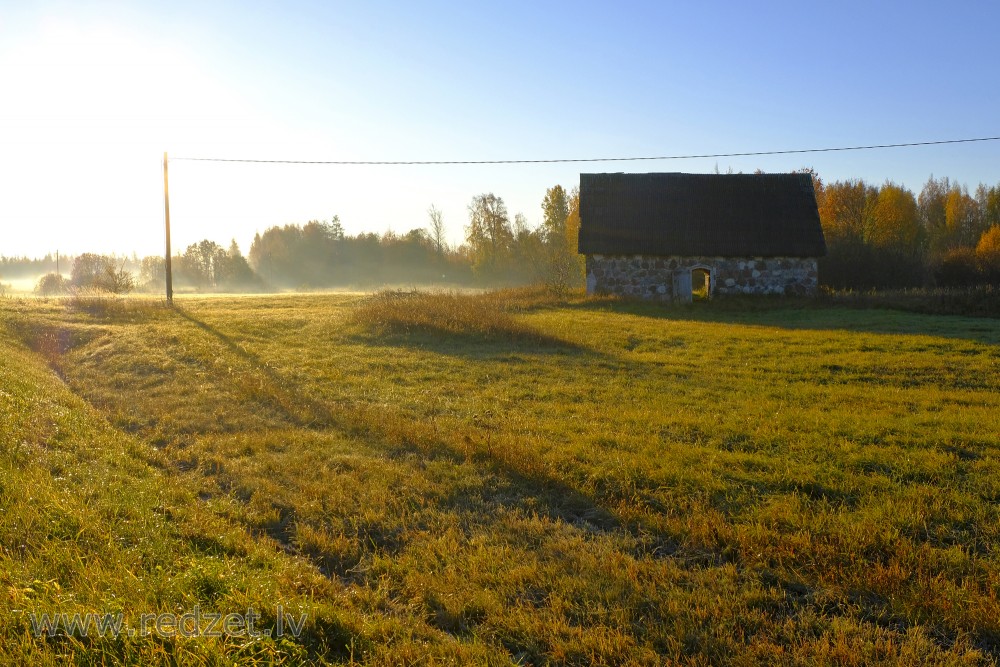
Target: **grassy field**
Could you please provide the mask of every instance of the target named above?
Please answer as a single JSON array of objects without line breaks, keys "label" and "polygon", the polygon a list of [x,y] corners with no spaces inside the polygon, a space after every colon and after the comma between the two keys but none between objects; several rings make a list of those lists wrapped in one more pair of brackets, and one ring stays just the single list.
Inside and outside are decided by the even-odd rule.
[{"label": "grassy field", "polygon": [[[151,299],[0,300],[0,596],[0,663],[228,663],[519,664],[995,664],[1000,655],[1000,321],[806,305],[786,301],[701,303],[673,308],[580,298],[557,303],[537,294],[426,295],[378,294],[178,299],[173,309]],[[279,607],[306,620],[299,637],[86,636],[63,632],[36,637],[33,613],[121,613],[127,628],[139,628],[142,614],[257,611],[259,628],[274,629]]]}]

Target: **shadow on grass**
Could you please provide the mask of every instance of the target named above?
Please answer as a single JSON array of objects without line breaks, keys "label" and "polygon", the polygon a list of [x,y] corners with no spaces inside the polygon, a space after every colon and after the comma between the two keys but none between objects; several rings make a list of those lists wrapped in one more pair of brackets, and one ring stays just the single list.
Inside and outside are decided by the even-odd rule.
[{"label": "shadow on grass", "polygon": [[[288,382],[256,356],[235,344],[227,335],[179,308],[178,313],[206,332],[216,337],[226,348],[266,374],[273,382],[283,384],[282,398],[313,414],[323,414],[323,421],[304,425],[332,429],[363,440],[394,457],[411,455],[444,460],[455,465],[474,464],[481,474],[495,476],[496,482],[477,492],[459,489],[441,501],[451,511],[468,512],[479,518],[492,507],[515,507],[566,523],[593,536],[622,530],[636,538],[636,556],[676,557],[683,567],[714,566],[731,559],[732,555],[710,550],[695,553],[681,546],[675,536],[662,533],[657,527],[638,517],[624,517],[617,507],[628,499],[618,488],[595,493],[567,480],[544,457],[516,441],[495,441],[490,425],[470,424],[464,433],[457,431],[442,432],[429,424],[397,411],[361,403],[345,403],[334,408],[304,396],[302,388]],[[484,337],[480,335],[451,332],[440,333],[420,332],[357,335],[362,341],[410,347],[425,347],[444,354],[489,358],[543,352],[556,355],[607,355],[561,341],[544,347],[530,338]],[[278,529],[267,533],[290,550],[297,550],[286,527],[294,520],[294,511],[284,514]]]},{"label": "shadow on grass", "polygon": [[[389,418],[361,405],[345,406],[335,411],[328,406],[305,395],[302,388],[290,382],[252,353],[239,346],[218,329],[175,306],[177,313],[219,341],[228,351],[242,359],[268,378],[273,387],[269,391],[279,400],[291,423],[304,428],[332,428],[388,446],[389,453],[414,452],[434,457],[441,457],[457,465],[472,461],[477,462],[504,481],[504,485],[482,501],[497,504],[521,504],[531,498],[531,505],[554,519],[560,519],[592,531],[608,531],[620,526],[613,512],[605,508],[594,498],[560,479],[535,455],[529,452],[513,453],[487,446],[470,451],[416,422]],[[446,353],[474,356],[478,354],[494,356],[501,351],[536,351],[535,347],[519,342],[460,338],[461,350],[450,349],[456,343],[448,337],[419,334],[418,339]],[[412,346],[414,336],[400,336],[399,344]],[[448,502],[456,507],[466,504],[461,497],[453,497]],[[287,535],[271,535],[280,542],[288,544]],[[552,351],[566,353],[567,346],[561,346]],[[570,347],[577,352],[586,350]]]},{"label": "shadow on grass", "polygon": [[860,308],[825,299],[766,296],[762,297],[718,297],[711,301],[688,304],[662,304],[626,299],[605,299],[567,304],[565,309],[624,314],[655,319],[773,327],[792,330],[841,331],[909,336],[917,335],[958,339],[992,345],[1000,344],[1000,327],[995,319],[918,313],[875,306]]},{"label": "shadow on grass", "polygon": [[[285,378],[253,353],[236,344],[228,335],[175,305],[174,310],[182,317],[212,336],[230,352],[244,360],[255,370],[266,376],[273,386],[271,393],[279,394],[282,405],[293,405],[298,408],[295,412],[308,414],[311,419],[303,420],[296,414],[289,414],[289,421],[300,427],[338,427],[357,435],[361,434],[383,437],[389,434],[377,426],[377,415],[369,414],[359,406],[335,411],[322,402],[306,396],[302,388]],[[477,459],[488,461],[518,486],[533,486],[540,493],[550,494],[568,506],[584,508],[583,512],[595,515],[601,514],[591,501],[550,474],[545,476],[530,475],[509,466],[489,448],[472,456]],[[388,336],[399,339],[399,345],[412,345],[415,339],[443,352],[453,354],[494,356],[499,352],[521,351],[526,352],[537,351],[537,347],[520,341],[513,345],[511,341],[458,336],[463,346],[463,350],[448,350],[453,343],[448,337],[424,334],[398,335]],[[426,436],[407,437],[400,433],[393,433],[388,444],[410,450],[415,448],[444,456],[456,463],[464,462],[469,455],[439,438],[427,443]],[[590,351],[576,346],[561,346],[553,349],[553,353],[566,353],[567,348],[572,351]],[[383,338],[380,342],[393,344]]]},{"label": "shadow on grass", "polygon": [[305,428],[319,428],[332,425],[337,421],[332,411],[323,403],[308,397],[300,387],[283,376],[253,353],[238,345],[226,334],[175,305],[173,308],[175,312],[214,338],[230,352],[244,361],[256,372],[267,378],[268,384],[258,389],[264,395],[257,397],[265,400],[273,407],[279,409],[289,423],[295,426]]},{"label": "shadow on grass", "polygon": [[362,342],[377,342],[397,346],[415,346],[431,348],[443,354],[480,357],[493,356],[487,350],[555,353],[585,349],[575,343],[539,330],[517,317],[518,313],[553,305],[552,301],[531,292],[509,290],[470,295],[466,294],[389,291],[379,292],[361,301],[352,311],[350,319]]},{"label": "shadow on grass", "polygon": [[495,360],[499,358],[508,358],[513,360],[520,354],[579,357],[583,355],[605,356],[603,353],[573,342],[542,334],[530,337],[514,337],[486,336],[474,333],[464,333],[444,330],[438,331],[424,329],[410,332],[361,332],[351,335],[348,339],[355,343],[400,348],[426,350],[439,354],[473,360]]}]

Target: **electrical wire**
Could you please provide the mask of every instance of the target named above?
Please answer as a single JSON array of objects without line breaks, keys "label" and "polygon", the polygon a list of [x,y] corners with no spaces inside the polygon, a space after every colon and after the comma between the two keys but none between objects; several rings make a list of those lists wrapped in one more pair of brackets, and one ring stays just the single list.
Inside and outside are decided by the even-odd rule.
[{"label": "electrical wire", "polygon": [[325,165],[390,166],[474,165],[541,164],[564,163],[579,163],[678,160],[743,157],[798,154],[885,149],[996,141],[1000,140],[1000,136],[989,137],[858,146],[724,153],[657,156],[586,158],[539,159],[485,160],[460,160],[380,161],[336,160],[327,161],[250,159],[205,157],[171,157],[168,161],[189,161],[237,163]]}]

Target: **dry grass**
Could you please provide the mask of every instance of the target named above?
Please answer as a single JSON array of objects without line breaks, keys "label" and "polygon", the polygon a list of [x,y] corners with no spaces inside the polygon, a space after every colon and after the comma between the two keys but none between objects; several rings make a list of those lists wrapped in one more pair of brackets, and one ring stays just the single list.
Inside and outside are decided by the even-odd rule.
[{"label": "dry grass", "polygon": [[169,307],[165,299],[146,296],[128,296],[112,294],[102,290],[88,288],[76,290],[69,296],[65,298],[70,307],[77,311],[88,314],[96,318],[109,319],[141,319],[147,316],[155,309],[163,309]]},{"label": "dry grass", "polygon": [[353,312],[353,321],[377,334],[398,334],[423,333],[478,337],[484,339],[506,339],[553,343],[559,341],[514,318],[516,313],[556,304],[560,301],[542,288],[522,288],[476,293],[406,291],[398,290],[378,292],[365,299]]},{"label": "dry grass", "polygon": [[[453,329],[379,327],[362,314],[371,302],[356,296],[179,299],[176,309],[150,308],[112,319],[57,300],[6,301],[0,314],[0,464],[0,581],[17,613],[0,606],[0,662],[121,663],[259,664],[317,662],[527,664],[992,664],[999,655],[1000,458],[1000,330],[993,321],[838,308],[790,308],[788,301],[662,307],[614,301],[554,302],[543,294],[427,298],[428,308],[463,311]],[[33,640],[22,615],[29,610],[123,609],[129,617],[152,610],[270,608],[277,602],[310,612],[306,635],[299,642]],[[417,294],[389,304],[386,317],[407,317]],[[544,346],[521,328],[562,342]],[[504,323],[486,335],[480,320]]]}]

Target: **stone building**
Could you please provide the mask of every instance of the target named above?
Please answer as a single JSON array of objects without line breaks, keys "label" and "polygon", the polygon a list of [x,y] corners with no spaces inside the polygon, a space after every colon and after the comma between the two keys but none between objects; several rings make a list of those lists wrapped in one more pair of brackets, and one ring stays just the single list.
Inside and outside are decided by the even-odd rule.
[{"label": "stone building", "polygon": [[657,300],[691,301],[694,293],[704,295],[771,294],[814,295],[818,289],[817,260],[826,250],[810,174],[700,174],[666,173],[634,174],[614,173],[580,175],[580,211],[579,252],[586,256],[587,294],[606,293]]}]

